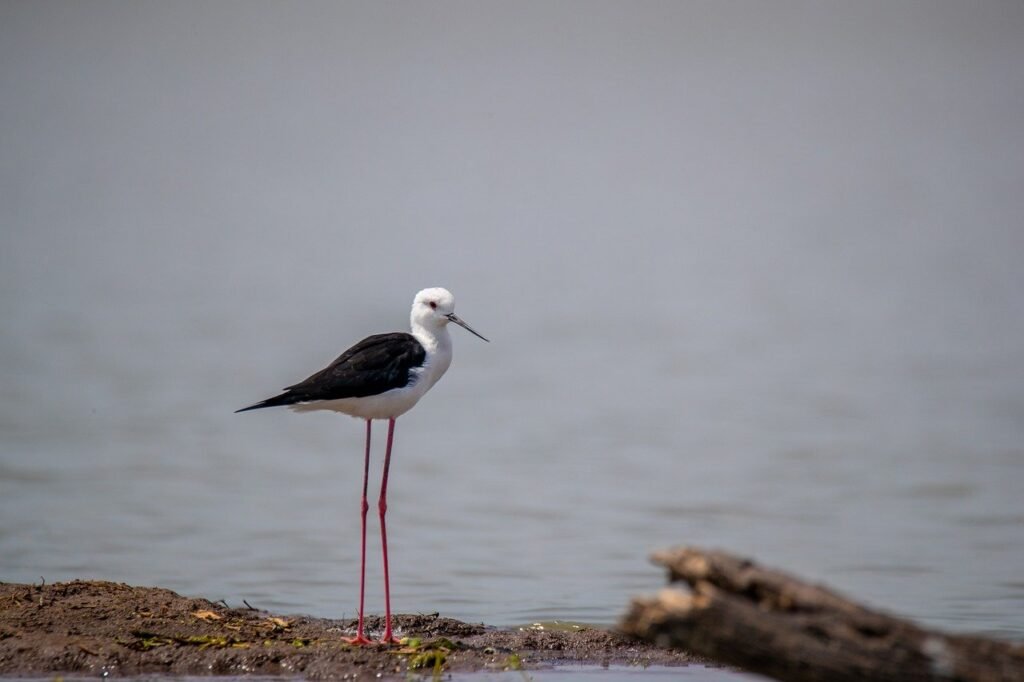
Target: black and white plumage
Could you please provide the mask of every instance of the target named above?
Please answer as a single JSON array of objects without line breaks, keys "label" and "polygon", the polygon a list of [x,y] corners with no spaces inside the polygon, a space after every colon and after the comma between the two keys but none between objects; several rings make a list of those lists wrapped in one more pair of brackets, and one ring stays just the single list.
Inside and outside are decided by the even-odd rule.
[{"label": "black and white plumage", "polygon": [[351,347],[324,369],[296,384],[285,388],[283,393],[242,409],[238,412],[274,406],[289,406],[350,398],[361,398],[407,387],[417,379],[417,371],[421,370],[426,359],[426,352],[423,346],[412,334],[401,332],[371,335]]},{"label": "black and white plumage", "polygon": [[281,394],[243,408],[239,412],[275,406],[287,406],[296,411],[331,410],[366,419],[396,418],[410,409],[440,378],[451,364],[452,350],[447,325],[452,321],[484,339],[454,313],[454,297],[445,289],[433,288],[420,291],[415,297],[410,316],[412,333],[397,332],[369,336],[351,347],[325,368],[302,381],[286,388]]},{"label": "black and white plumage", "polygon": [[442,288],[429,288],[416,293],[410,315],[411,333],[400,332],[372,335],[355,344],[324,369],[287,388],[280,394],[239,410],[240,412],[276,406],[286,406],[298,411],[326,409],[339,412],[366,420],[366,440],[361,508],[362,538],[358,629],[354,638],[347,640],[353,644],[370,644],[364,632],[367,490],[372,419],[388,419],[388,433],[378,510],[380,520],[386,619],[381,641],[388,644],[397,643],[392,631],[385,515],[388,474],[396,419],[414,406],[448,369],[452,358],[452,346],[447,324],[455,323],[487,341],[455,314],[453,294]]}]

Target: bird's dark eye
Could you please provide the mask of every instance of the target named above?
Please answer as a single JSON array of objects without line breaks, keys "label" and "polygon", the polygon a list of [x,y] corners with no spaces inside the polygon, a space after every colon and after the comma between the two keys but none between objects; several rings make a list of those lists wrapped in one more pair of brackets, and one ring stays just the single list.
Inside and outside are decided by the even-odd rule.
[{"label": "bird's dark eye", "polygon": [[437,308],[437,304],[435,301],[430,301],[429,304],[432,310]]}]

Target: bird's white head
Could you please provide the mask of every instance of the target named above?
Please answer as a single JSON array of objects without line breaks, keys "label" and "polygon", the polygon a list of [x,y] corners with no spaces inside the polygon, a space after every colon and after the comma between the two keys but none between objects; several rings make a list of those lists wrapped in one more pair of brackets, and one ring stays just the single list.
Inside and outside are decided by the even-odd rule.
[{"label": "bird's white head", "polygon": [[421,290],[415,296],[411,312],[411,323],[414,328],[418,326],[426,330],[435,331],[443,329],[451,322],[458,324],[483,340],[489,341],[473,329],[456,315],[454,311],[455,305],[454,297],[451,292],[443,288],[435,287]]}]

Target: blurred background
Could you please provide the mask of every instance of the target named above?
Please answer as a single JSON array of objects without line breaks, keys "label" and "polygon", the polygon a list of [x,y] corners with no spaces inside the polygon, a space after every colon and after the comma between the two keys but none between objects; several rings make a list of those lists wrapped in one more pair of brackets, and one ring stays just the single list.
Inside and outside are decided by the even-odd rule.
[{"label": "blurred background", "polygon": [[[453,329],[456,359],[444,380],[398,426],[389,494],[393,600],[398,612],[432,612],[501,626],[553,619],[612,624],[632,595],[656,590],[664,576],[645,559],[651,550],[679,543],[709,545],[752,556],[936,627],[1024,638],[1024,8],[1021,2],[365,2],[22,2],[0,6],[0,580],[107,578],[282,611],[337,617],[356,615],[362,425],[346,416],[232,412],[314,372],[367,333],[406,329],[413,294],[427,285],[454,291],[460,314],[493,343]],[[368,610],[383,609],[376,525],[371,524]],[[384,429],[377,427],[371,487],[379,481]]]}]

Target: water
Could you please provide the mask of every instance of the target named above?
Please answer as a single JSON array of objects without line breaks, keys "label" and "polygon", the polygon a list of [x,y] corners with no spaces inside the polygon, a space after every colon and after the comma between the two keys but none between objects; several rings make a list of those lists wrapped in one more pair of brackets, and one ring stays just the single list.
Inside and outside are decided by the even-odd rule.
[{"label": "water", "polygon": [[[367,333],[404,328],[412,294],[425,285],[453,289],[461,316],[494,342],[487,344],[455,328],[455,358],[448,376],[399,424],[388,501],[393,597],[396,607],[506,626],[553,619],[612,624],[633,596],[657,590],[664,578],[645,558],[652,550],[683,542],[744,553],[938,628],[1024,638],[1024,193],[1024,11],[1016,2],[972,7],[932,2],[825,7],[724,4],[429,6],[152,5],[16,3],[0,7],[0,202],[0,580],[108,578],[281,611],[338,617],[356,612],[361,425],[339,416],[231,412],[307,375]],[[371,527],[368,609],[382,608],[375,528]]]},{"label": "water", "polygon": [[557,682],[571,675],[572,682],[605,682],[612,680],[642,679],[649,682],[653,679],[684,679],[690,682],[750,682],[767,679],[759,676],[695,664],[682,668],[651,666],[646,667],[630,666],[564,666],[543,670],[524,672],[502,672],[471,674],[453,674],[452,679],[457,681],[468,680],[490,682]]}]

